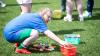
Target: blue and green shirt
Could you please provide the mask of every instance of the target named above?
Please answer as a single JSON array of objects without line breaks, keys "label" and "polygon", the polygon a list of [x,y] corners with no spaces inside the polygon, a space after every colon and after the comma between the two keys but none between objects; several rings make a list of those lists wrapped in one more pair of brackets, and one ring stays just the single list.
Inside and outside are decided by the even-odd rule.
[{"label": "blue and green shirt", "polygon": [[14,41],[18,36],[19,35],[15,35],[15,33],[21,30],[26,28],[27,30],[27,28],[32,29],[34,29],[38,31],[39,32],[43,32],[47,30],[48,29],[45,23],[40,15],[36,13],[26,13],[21,15],[20,15],[13,19],[5,26],[4,30],[4,34],[5,38],[9,41]]}]

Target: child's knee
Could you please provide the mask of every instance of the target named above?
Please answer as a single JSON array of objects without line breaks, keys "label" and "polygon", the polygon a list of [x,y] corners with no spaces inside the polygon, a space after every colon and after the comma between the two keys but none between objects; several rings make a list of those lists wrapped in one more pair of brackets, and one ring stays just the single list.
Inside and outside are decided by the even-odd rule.
[{"label": "child's knee", "polygon": [[37,30],[32,29],[30,36],[33,37],[38,37],[38,33],[39,34]]}]

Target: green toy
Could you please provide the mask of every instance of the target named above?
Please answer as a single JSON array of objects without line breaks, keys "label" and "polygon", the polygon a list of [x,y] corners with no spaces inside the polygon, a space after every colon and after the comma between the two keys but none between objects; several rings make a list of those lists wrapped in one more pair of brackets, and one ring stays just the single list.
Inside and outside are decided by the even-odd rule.
[{"label": "green toy", "polygon": [[68,43],[75,44],[76,45],[80,43],[80,35],[78,34],[65,34],[64,37],[65,41],[70,42]]}]

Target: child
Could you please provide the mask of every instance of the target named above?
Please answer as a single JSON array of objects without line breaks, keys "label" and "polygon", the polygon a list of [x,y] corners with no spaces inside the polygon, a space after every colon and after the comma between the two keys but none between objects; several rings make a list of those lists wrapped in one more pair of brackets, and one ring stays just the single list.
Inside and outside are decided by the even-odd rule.
[{"label": "child", "polygon": [[17,2],[20,6],[21,10],[21,14],[27,13],[31,12],[32,4],[32,0],[16,0]]},{"label": "child", "polygon": [[86,10],[83,14],[84,18],[86,18],[90,17],[91,19],[92,15],[92,12],[94,4],[94,0],[87,0],[87,12]]},{"label": "child", "polygon": [[39,32],[43,33],[44,34],[50,38],[55,41],[60,45],[65,45],[70,46],[72,45],[68,43],[64,41],[63,41],[57,37],[54,33],[47,28],[46,23],[48,23],[49,19],[50,20],[52,13],[50,9],[48,8],[42,8],[44,9],[39,9],[41,10],[37,13],[27,13],[20,15],[17,17],[16,17],[7,24],[4,29],[4,33],[5,39],[9,42],[14,43],[18,43],[15,51],[17,53],[31,54],[31,52],[26,49],[32,41],[35,41],[38,37]]},{"label": "child", "polygon": [[[72,12],[73,4],[73,0],[67,0],[66,10],[67,12],[66,16],[64,17],[64,21],[67,21],[72,22]],[[77,9],[79,14],[78,18],[80,21],[84,21],[82,13],[82,0],[75,0],[77,7]]]}]

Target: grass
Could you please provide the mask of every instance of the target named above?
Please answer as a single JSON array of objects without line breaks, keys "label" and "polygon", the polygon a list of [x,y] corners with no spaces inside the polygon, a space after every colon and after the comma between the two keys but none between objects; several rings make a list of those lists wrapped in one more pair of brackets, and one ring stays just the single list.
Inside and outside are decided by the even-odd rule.
[{"label": "grass", "polygon": [[[93,17],[88,19],[84,19],[86,20],[84,22],[80,22],[78,21],[76,15],[77,17],[77,11],[74,9],[73,15],[75,19],[73,22],[69,23],[70,22],[65,22],[62,20],[53,20],[48,24],[48,28],[51,30],[58,36],[63,40],[64,34],[68,34],[73,33],[80,34],[81,36],[81,42],[78,46],[77,44],[77,55],[75,56],[100,56],[100,42],[99,44],[100,40],[100,15],[99,17],[100,13],[100,8],[99,4],[100,2],[99,0],[95,0],[95,4],[93,12]],[[3,34],[2,33],[4,32],[2,32],[5,25],[8,21],[20,14],[20,10],[18,5],[17,4],[15,0],[6,0],[5,2],[7,3],[7,7],[3,8],[0,8],[0,56],[61,56],[61,54],[59,50],[60,49],[47,53],[35,52],[30,55],[20,54],[16,54],[13,50],[13,44],[9,43],[3,38]],[[32,12],[36,12],[40,7],[49,7],[54,10],[56,9],[60,9],[60,0],[52,0],[54,1],[50,0],[33,0],[32,8]],[[47,36],[41,36],[40,34],[40,38],[37,40],[44,40],[50,43],[56,43],[54,42],[48,38],[45,37]],[[83,6],[85,10],[86,8],[86,0],[83,0]],[[42,39],[43,38],[45,39]]]}]

